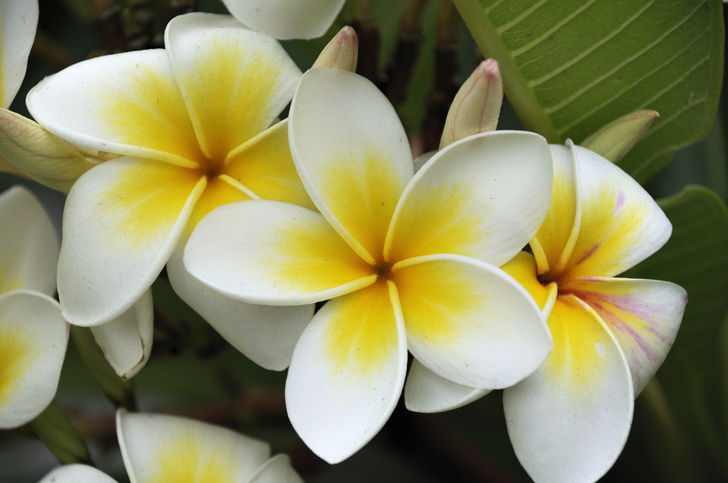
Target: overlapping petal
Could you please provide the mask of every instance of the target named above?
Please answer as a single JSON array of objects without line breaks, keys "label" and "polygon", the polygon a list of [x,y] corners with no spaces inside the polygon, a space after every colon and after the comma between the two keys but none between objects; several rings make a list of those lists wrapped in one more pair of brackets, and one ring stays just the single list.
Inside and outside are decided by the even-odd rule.
[{"label": "overlapping petal", "polygon": [[265,463],[255,475],[250,479],[250,483],[302,483],[303,481],[299,475],[294,471],[291,465],[290,460],[287,455],[276,455]]},{"label": "overlapping petal", "polygon": [[500,270],[481,261],[456,255],[433,255],[404,261],[393,266],[391,277],[398,289],[407,330],[408,346],[415,358],[432,371],[456,383],[484,389],[497,389],[513,385],[535,370],[545,360],[551,349],[551,340],[539,309],[524,289],[511,278]]},{"label": "overlapping petal", "polygon": [[588,277],[608,277],[615,276],[646,258],[662,246],[670,236],[672,228],[668,219],[653,199],[637,182],[615,165],[587,149],[575,146],[573,151],[577,159],[582,212],[578,238],[562,278],[566,280]]},{"label": "overlapping petal", "polygon": [[130,379],[145,365],[150,356],[153,340],[153,326],[154,310],[151,289],[149,289],[134,305],[120,316],[105,324],[91,327],[91,331],[96,342],[102,350],[106,359],[117,374],[123,380]]},{"label": "overlapping petal", "polygon": [[135,414],[120,410],[117,414],[117,434],[125,465],[131,481],[141,483],[162,481],[169,482],[227,483],[235,481],[248,481],[268,459],[270,450],[267,444],[223,428],[184,418],[155,414]]},{"label": "overlapping petal", "polygon": [[629,367],[617,341],[594,312],[574,296],[566,295],[558,298],[547,321],[553,337],[554,351],[539,369],[523,381],[504,392],[504,409],[510,438],[520,462],[533,479],[541,482],[596,481],[611,467],[620,453],[628,435],[632,419],[634,394]]},{"label": "overlapping petal", "polygon": [[596,278],[573,281],[562,285],[562,290],[574,295],[590,306],[602,319],[618,340],[629,364],[634,384],[634,390],[636,395],[642,391],[661,365],[674,341],[680,324],[687,300],[687,294],[682,287],[668,282],[648,280],[620,279],[600,279]]},{"label": "overlapping petal", "polygon": [[473,257],[498,266],[515,256],[536,233],[548,209],[551,192],[551,157],[545,140],[538,135],[522,132],[493,132],[476,135],[452,144],[439,152],[420,170],[405,191],[395,214],[385,248],[385,257],[391,261],[439,253],[449,253]]},{"label": "overlapping petal", "polygon": [[314,38],[322,36],[333,22],[344,3],[344,0],[223,0],[231,14],[251,29],[279,39]]},{"label": "overlapping petal", "polygon": [[188,109],[197,138],[207,159],[213,164],[222,164],[229,152],[267,128],[290,100],[301,72],[279,43],[269,37],[250,31],[228,16],[198,13],[175,17],[165,30],[165,41],[176,79]]},{"label": "overlapping petal", "polygon": [[17,290],[0,296],[0,428],[13,428],[31,421],[46,408],[55,395],[68,339],[68,326],[62,319],[60,309],[57,302],[49,297],[36,292]]},{"label": "overlapping petal", "polygon": [[380,262],[385,235],[396,205],[406,185],[413,176],[413,162],[406,134],[391,104],[371,82],[350,72],[336,69],[313,69],[304,75],[292,102],[289,127],[292,155],[303,183],[316,206],[328,221],[360,256],[371,263]]},{"label": "overlapping petal", "polygon": [[163,267],[173,250],[205,185],[197,172],[162,163],[132,158],[119,158],[104,163],[86,173],[78,180],[69,194],[64,213],[63,238],[58,270],[58,290],[67,320],[77,325],[97,325],[115,318],[130,308],[150,286]]},{"label": "overlapping petal", "polygon": [[269,370],[284,370],[290,363],[295,344],[313,315],[314,305],[288,306],[269,306],[250,304],[224,295],[197,280],[184,269],[181,254],[176,251],[167,264],[167,272],[170,282],[176,293],[234,347],[257,364]]},{"label": "overlapping petal", "polygon": [[0,294],[19,289],[33,290],[49,295],[54,295],[56,288],[56,268],[59,251],[58,237],[52,223],[44,209],[32,194],[25,188],[16,186],[0,194],[0,267]]},{"label": "overlapping petal", "polygon": [[491,390],[479,389],[461,385],[442,377],[431,371],[415,359],[412,363],[405,385],[404,391],[405,405],[411,411],[426,413],[445,411],[458,408],[470,403],[488,394]]},{"label": "overlapping petal", "polygon": [[39,15],[38,0],[3,0],[0,4],[0,107],[8,108],[18,91],[25,75],[29,55],[35,36]]},{"label": "overlapping petal", "polygon": [[291,423],[305,443],[318,455],[330,463],[342,461],[366,444],[381,428],[392,413],[402,391],[407,363],[407,346],[404,325],[395,286],[390,282],[380,281],[372,286],[331,300],[319,311],[303,333],[295,349],[286,384],[286,404]]},{"label": "overlapping petal", "polygon": [[222,293],[252,303],[263,303],[283,305],[305,304],[328,299],[373,284],[377,275],[373,268],[356,255],[320,214],[292,204],[263,200],[252,200],[220,206],[199,223],[189,240],[185,249],[184,264],[191,274]]},{"label": "overlapping petal", "polygon": [[160,160],[188,167],[196,166],[196,162],[205,159],[201,151],[183,98],[176,82],[165,49],[132,52],[100,57],[77,63],[42,81],[32,89],[27,98],[27,106],[34,118],[47,130],[71,143],[105,152]]}]

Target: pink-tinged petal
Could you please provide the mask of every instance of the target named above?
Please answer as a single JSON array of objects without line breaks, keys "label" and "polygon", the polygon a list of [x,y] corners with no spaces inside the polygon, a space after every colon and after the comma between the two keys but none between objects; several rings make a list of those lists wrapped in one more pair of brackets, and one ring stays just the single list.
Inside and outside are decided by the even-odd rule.
[{"label": "pink-tinged petal", "polygon": [[228,153],[267,128],[290,101],[301,72],[279,43],[271,38],[246,29],[229,16],[199,13],[176,16],[168,24],[165,33],[165,42],[176,78],[188,108],[197,137],[209,163],[222,166]]},{"label": "pink-tinged petal", "polygon": [[295,472],[291,465],[290,459],[285,455],[276,455],[267,462],[260,469],[249,481],[249,483],[303,483],[303,479]]},{"label": "pink-tinged petal", "polygon": [[115,480],[94,467],[80,464],[73,464],[58,467],[46,474],[38,483],[117,483]]},{"label": "pink-tinged petal", "polygon": [[132,306],[152,284],[171,254],[205,185],[196,170],[190,170],[163,163],[132,158],[119,158],[104,163],[87,172],[76,183],[69,194],[64,211],[63,238],[58,269],[58,291],[66,320],[74,324],[87,326],[98,325],[118,317]]},{"label": "pink-tinged petal", "polygon": [[660,367],[675,339],[687,302],[687,294],[682,287],[668,282],[648,280],[620,279],[598,279],[594,278],[575,281],[562,285],[561,290],[573,294],[587,304],[600,316],[619,342],[629,364],[635,388],[635,395],[639,394]]},{"label": "pink-tinged petal", "polygon": [[31,421],[47,407],[55,395],[68,341],[68,326],[62,319],[60,309],[57,302],[49,297],[36,292],[26,291],[15,291],[0,296],[0,428],[4,429],[17,427]]},{"label": "pink-tinged petal", "polygon": [[547,212],[551,195],[551,182],[552,165],[550,152],[544,138],[536,134],[521,132],[492,132],[476,135],[452,144],[438,153],[417,173],[403,195],[395,213],[385,249],[385,257],[392,262],[412,257],[443,253],[458,254],[477,258],[493,265],[499,266],[515,256],[535,234]]},{"label": "pink-tinged petal", "polygon": [[499,389],[515,384],[539,367],[551,351],[551,339],[540,310],[528,293],[512,278],[502,271],[481,261],[456,255],[433,255],[400,262],[393,267],[390,277],[399,291],[407,334],[409,351],[425,366],[440,376],[462,385],[486,389]]},{"label": "pink-tinged petal", "polygon": [[440,144],[441,149],[456,141],[475,134],[496,130],[503,99],[503,81],[500,71],[498,62],[493,59],[488,59],[481,62],[475,70],[459,89],[449,109]]},{"label": "pink-tinged petal", "polygon": [[344,4],[344,0],[301,0],[297,1],[263,0],[223,0],[230,13],[252,30],[280,39],[307,39],[321,37],[331,25]]},{"label": "pink-tinged petal", "polygon": [[412,363],[404,389],[405,406],[411,411],[426,413],[440,412],[458,408],[470,403],[486,395],[492,391],[460,385],[442,377],[431,371],[415,359]]},{"label": "pink-tinged petal", "polygon": [[551,204],[548,212],[540,228],[530,243],[532,250],[537,261],[539,275],[548,272],[553,274],[557,273],[565,267],[569,260],[578,236],[581,219],[580,187],[578,181],[578,166],[573,152],[574,144],[568,140],[565,146],[557,145],[550,145],[553,162],[553,184]]},{"label": "pink-tinged petal", "polygon": [[286,202],[295,204],[312,209],[316,209],[301,181],[290,153],[288,134],[288,119],[276,124],[242,146],[230,155],[228,163],[224,170],[225,174],[236,180],[247,188],[259,198]]},{"label": "pink-tinged petal", "polygon": [[9,172],[19,173],[51,188],[67,193],[74,182],[87,170],[96,165],[98,161],[90,159],[68,142],[48,132],[35,122],[16,113],[0,108],[0,155],[5,157],[8,161],[3,160],[0,156],[0,171],[5,171],[10,161],[17,170]]},{"label": "pink-tinged petal", "polygon": [[31,90],[27,99],[27,105],[34,118],[45,128],[54,134],[74,144],[105,152],[160,160],[192,168],[205,159],[200,149],[183,99],[175,80],[165,50],[157,49],[102,56],[75,64],[52,76],[47,77]]},{"label": "pink-tinged petal", "polygon": [[130,379],[145,365],[150,356],[153,340],[153,328],[154,310],[151,290],[147,290],[138,302],[116,319],[101,325],[91,327],[91,331],[95,340],[102,350],[106,359],[117,374],[123,380]]},{"label": "pink-tinged petal", "polygon": [[297,344],[289,370],[286,386],[286,403],[290,420],[299,435],[312,451],[329,463],[337,463],[351,456],[375,436],[385,423],[394,409],[402,390],[407,364],[406,338],[396,291],[392,283],[380,282],[362,290],[331,300],[317,313]]},{"label": "pink-tinged petal", "polygon": [[117,434],[125,466],[132,482],[139,483],[166,482],[193,483],[224,483],[248,481],[268,459],[271,450],[266,443],[242,435],[225,428],[180,417],[155,414],[127,413],[124,409],[117,411]]},{"label": "pink-tinged petal", "polygon": [[22,83],[26,71],[29,54],[34,41],[39,15],[38,0],[3,0],[0,5],[0,107],[6,108],[10,105]]},{"label": "pink-tinged petal", "polygon": [[292,155],[304,185],[316,206],[324,216],[358,254],[371,263],[380,262],[384,239],[395,207],[406,185],[413,175],[413,162],[406,134],[391,104],[371,82],[353,73],[336,69],[313,69],[304,75],[292,103],[289,126]]},{"label": "pink-tinged petal", "polygon": [[376,279],[376,270],[355,254],[320,214],[297,205],[265,200],[252,200],[220,206],[200,222],[187,243],[184,255],[184,265],[192,275],[221,293],[247,302],[274,305],[291,305],[308,304],[328,299],[371,285]]},{"label": "pink-tinged petal", "polygon": [[47,295],[54,295],[56,288],[56,270],[60,244],[54,227],[44,208],[31,192],[20,186],[15,186],[0,194],[0,267],[0,294],[19,289],[24,289],[38,291]]},{"label": "pink-tinged petal", "polygon": [[574,150],[577,160],[581,195],[582,215],[578,238],[562,280],[571,280],[588,277],[609,277],[614,276],[635,265],[659,249],[669,238],[672,228],[668,219],[650,195],[633,179],[614,164],[587,149],[575,146]]},{"label": "pink-tinged petal", "polygon": [[181,254],[175,252],[167,264],[167,273],[172,286],[179,297],[199,314],[221,335],[234,347],[257,364],[269,370],[284,370],[290,363],[295,345],[304,329],[313,317],[314,305],[292,306],[267,306],[251,304],[228,297],[209,287],[190,275],[183,267]]},{"label": "pink-tinged petal", "polygon": [[504,391],[504,408],[509,435],[518,459],[531,477],[538,482],[595,481],[610,469],[621,452],[629,433],[633,412],[633,385],[627,363],[617,341],[592,310],[575,297],[567,295],[559,297],[548,320],[554,343],[553,353],[537,371],[520,383]]}]

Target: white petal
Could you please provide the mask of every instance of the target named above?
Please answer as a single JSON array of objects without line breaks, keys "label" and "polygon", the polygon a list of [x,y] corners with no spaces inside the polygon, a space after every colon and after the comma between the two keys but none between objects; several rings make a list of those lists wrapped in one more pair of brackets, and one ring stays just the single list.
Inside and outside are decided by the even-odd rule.
[{"label": "white petal", "polygon": [[442,253],[458,254],[477,258],[497,267],[506,262],[521,250],[537,231],[547,212],[551,197],[552,179],[552,164],[550,152],[544,138],[533,133],[498,131],[473,136],[454,143],[439,152],[415,175],[402,197],[393,218],[384,255],[392,262],[418,256]]},{"label": "white petal", "polygon": [[249,480],[268,459],[270,452],[268,444],[242,435],[225,428],[180,417],[157,414],[143,414],[127,413],[124,409],[117,411],[117,433],[124,463],[131,481],[137,483],[171,482],[225,483]]},{"label": "white petal", "polygon": [[336,298],[322,307],[302,335],[295,349],[286,384],[286,403],[290,420],[299,435],[312,451],[329,463],[337,463],[351,456],[376,435],[394,410],[403,386],[407,362],[406,340],[401,316],[396,298],[396,289],[390,284],[378,283],[359,291]]},{"label": "white petal", "polygon": [[292,467],[289,458],[285,455],[277,455],[272,458],[250,479],[250,483],[302,483],[303,479],[298,475]]},{"label": "white petal", "polygon": [[37,0],[3,0],[0,5],[0,107],[8,108],[19,89],[25,75],[29,55],[35,36],[39,14]]},{"label": "white petal", "polygon": [[384,95],[368,80],[351,72],[334,69],[312,69],[304,75],[292,103],[289,121],[289,134],[292,155],[302,181],[317,208],[335,229],[360,256],[371,263],[375,263],[381,256],[384,239],[395,207],[406,185],[413,175],[413,162],[407,137],[394,109]]},{"label": "white petal", "polygon": [[168,24],[165,33],[165,43],[178,85],[182,93],[193,123],[198,140],[207,158],[223,163],[228,153],[269,127],[276,117],[291,100],[301,72],[279,43],[269,37],[250,31],[229,16],[199,13],[176,16]]},{"label": "white petal", "polygon": [[461,385],[444,378],[431,371],[415,359],[412,363],[404,389],[405,405],[411,411],[426,413],[440,412],[458,408],[470,403],[486,395],[491,391]]},{"label": "white petal", "polygon": [[199,314],[221,335],[234,347],[257,364],[269,370],[283,370],[289,366],[295,345],[304,329],[313,316],[314,305],[290,306],[269,306],[250,304],[224,295],[204,284],[189,274],[184,268],[181,255],[176,252],[167,264],[167,273],[172,286],[179,297]]},{"label": "white petal", "polygon": [[279,39],[293,39],[298,38],[305,39],[314,38],[322,36],[333,22],[344,3],[344,0],[298,0],[294,1],[278,0],[223,0],[231,14],[251,29]]},{"label": "white petal", "polygon": [[80,464],[72,464],[63,466],[56,468],[44,476],[38,483],[117,483],[115,480],[94,467]]},{"label": "white petal", "polygon": [[58,269],[58,291],[66,320],[74,324],[86,326],[97,325],[118,317],[136,303],[157,277],[173,250],[205,185],[197,172],[164,163],[132,158],[118,158],[103,163],[84,174],[71,189],[65,207],[63,225],[63,239]]},{"label": "white petal", "polygon": [[25,289],[37,291],[53,296],[56,289],[56,273],[59,250],[59,241],[53,224],[42,206],[32,193],[23,187],[16,186],[0,194],[0,267],[0,294],[17,289]]},{"label": "white petal", "polygon": [[532,478],[537,482],[596,481],[610,469],[619,455],[627,439],[632,421],[634,392],[629,369],[618,343],[590,309],[572,295],[556,300],[548,323],[554,339],[554,350],[543,366],[522,382],[504,391],[504,408],[509,435],[518,459]]},{"label": "white petal", "polygon": [[390,276],[399,292],[407,333],[409,350],[421,363],[440,376],[462,385],[486,389],[500,389],[517,383],[541,365],[551,351],[551,339],[540,310],[525,289],[503,271],[478,260],[455,255],[434,255],[405,261],[394,265]]},{"label": "white petal", "polygon": [[138,302],[119,317],[102,325],[90,327],[95,340],[102,350],[107,361],[122,380],[126,380],[134,376],[147,362],[151,353],[153,338],[153,313],[154,309],[151,290],[147,290]]},{"label": "white petal", "polygon": [[373,283],[376,278],[375,270],[355,254],[319,213],[291,204],[265,200],[252,200],[221,205],[200,222],[185,247],[184,262],[187,270],[198,279],[224,294],[252,303],[275,305],[290,305],[309,304],[341,295]]},{"label": "white petal", "polygon": [[56,301],[39,293],[27,291],[15,291],[0,296],[0,428],[14,428],[32,420],[46,408],[55,395],[68,341],[68,327],[61,317],[60,309]]}]

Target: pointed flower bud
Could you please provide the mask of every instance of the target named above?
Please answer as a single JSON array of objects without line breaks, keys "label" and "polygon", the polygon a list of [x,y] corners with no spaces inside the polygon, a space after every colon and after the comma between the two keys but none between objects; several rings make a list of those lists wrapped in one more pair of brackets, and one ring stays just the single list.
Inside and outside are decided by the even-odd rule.
[{"label": "pointed flower bud", "polygon": [[496,129],[503,98],[503,83],[498,62],[493,59],[489,59],[482,62],[461,87],[455,97],[448,113],[440,145],[440,149],[460,139],[474,134],[491,131]]},{"label": "pointed flower bud", "polygon": [[601,128],[584,141],[580,145],[594,152],[615,163],[622,159],[627,153],[641,138],[659,116],[658,112],[651,110],[641,110],[625,115]]},{"label": "pointed flower bud", "polygon": [[322,51],[312,67],[317,68],[321,67],[334,68],[355,72],[358,58],[358,38],[353,28],[345,25],[327,45]]}]

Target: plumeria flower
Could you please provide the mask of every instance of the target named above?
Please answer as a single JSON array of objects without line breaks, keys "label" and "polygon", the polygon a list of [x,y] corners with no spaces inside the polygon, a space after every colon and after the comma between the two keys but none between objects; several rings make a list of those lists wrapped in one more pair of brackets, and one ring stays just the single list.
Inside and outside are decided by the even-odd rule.
[{"label": "plumeria flower", "polygon": [[[5,0],[0,3],[0,108],[8,108],[15,97],[22,83],[26,71],[29,54],[35,37],[39,14],[38,0]],[[15,174],[23,174],[5,159],[0,156],[0,172],[9,172]]]},{"label": "plumeria flower", "polygon": [[320,37],[327,31],[344,5],[345,0],[223,0],[230,13],[250,29],[280,39],[306,39]]},{"label": "plumeria flower", "polygon": [[[129,413],[122,409],[117,412],[117,434],[125,467],[131,483],[163,482],[186,483],[261,483],[265,482],[296,483],[303,481],[293,469],[287,456],[279,455],[271,458],[268,444],[221,427],[185,418],[165,415]],[[90,466],[76,464],[56,468],[44,477],[40,483],[111,483],[115,481],[104,473]]]},{"label": "plumeria flower", "polygon": [[[568,142],[566,146],[551,146],[554,162],[554,183],[552,204],[544,223],[530,244],[533,254],[523,252],[503,267],[529,291],[547,316],[554,343],[553,352],[540,369],[520,383],[504,391],[504,405],[508,430],[517,456],[531,477],[537,481],[596,481],[611,467],[625,444],[631,425],[635,397],[641,392],[663,362],[675,338],[687,301],[683,288],[668,282],[614,277],[632,267],[659,249],[671,235],[671,224],[654,201],[640,185],[615,165],[591,151]],[[408,400],[408,408],[426,411],[450,409],[478,398],[487,392],[421,377],[419,393],[427,393],[427,386],[442,390],[438,408],[430,404],[432,400],[414,397]]]},{"label": "plumeria flower", "polygon": [[370,440],[386,422],[401,394],[406,372],[408,350],[424,365],[446,378],[480,387],[502,388],[516,383],[541,364],[550,350],[551,342],[540,312],[522,287],[496,267],[513,257],[536,231],[547,211],[551,186],[551,157],[543,137],[528,133],[507,132],[479,135],[444,149],[413,177],[413,161],[405,132],[391,105],[372,83],[348,71],[315,68],[304,75],[292,103],[289,128],[293,157],[302,180],[320,213],[287,203],[263,200],[229,204],[215,210],[200,223],[187,244],[184,266],[196,277],[223,293],[252,303],[292,305],[331,300],[320,309],[297,342],[286,381],[286,404],[293,427],[314,452],[331,463],[347,458]]},{"label": "plumeria flower", "polygon": [[59,305],[54,299],[56,266],[59,248],[59,241],[50,219],[36,198],[26,188],[14,187],[0,194],[0,301],[0,428],[14,428],[31,421],[47,407],[55,395],[68,340],[68,327],[62,318]]},{"label": "plumeria flower", "polygon": [[[65,208],[62,245],[58,273],[58,290],[65,318],[73,324],[88,326],[103,324],[134,308],[188,233],[209,210],[228,201],[263,198],[282,200],[313,207],[298,177],[288,148],[287,121],[277,122],[276,116],[288,104],[301,72],[276,41],[246,29],[231,17],[199,13],[177,17],[168,24],[165,34],[166,49],[147,50],[100,57],[76,64],[41,82],[28,96],[28,109],[45,129],[75,145],[119,155],[88,170],[72,185]],[[240,305],[216,299],[208,290],[200,293],[172,260],[168,273],[175,288],[195,308],[196,303],[220,308],[217,313],[228,326],[228,336],[233,332],[229,314],[241,315]],[[245,314],[260,320],[263,331],[269,318],[282,319],[301,326],[310,320],[312,307],[256,308],[250,308]],[[272,366],[287,365],[287,361],[263,361]],[[257,343],[240,339],[242,344]],[[279,339],[267,333],[267,339]]]}]

